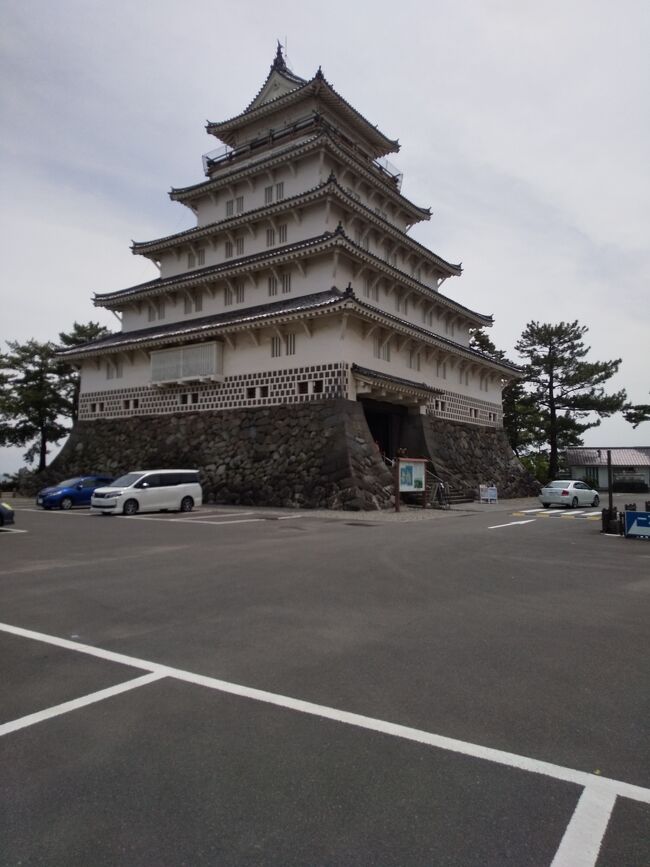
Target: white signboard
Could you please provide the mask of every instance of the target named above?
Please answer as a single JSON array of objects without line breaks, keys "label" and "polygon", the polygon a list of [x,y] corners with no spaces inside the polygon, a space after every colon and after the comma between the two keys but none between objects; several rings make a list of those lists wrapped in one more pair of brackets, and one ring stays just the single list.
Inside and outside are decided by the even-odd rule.
[{"label": "white signboard", "polygon": [[479,485],[480,501],[491,503],[489,502],[497,503],[497,487],[492,485]]}]

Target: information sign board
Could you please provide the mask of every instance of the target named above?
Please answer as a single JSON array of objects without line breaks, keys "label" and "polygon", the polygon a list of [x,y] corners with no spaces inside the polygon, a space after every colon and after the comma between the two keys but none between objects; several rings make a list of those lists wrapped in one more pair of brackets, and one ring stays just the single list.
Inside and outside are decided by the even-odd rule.
[{"label": "information sign board", "polygon": [[399,492],[415,492],[422,493],[425,489],[425,460],[414,460],[399,458]]},{"label": "information sign board", "polygon": [[645,538],[650,540],[650,512],[645,511],[641,512],[635,511],[625,511],[625,537]]}]

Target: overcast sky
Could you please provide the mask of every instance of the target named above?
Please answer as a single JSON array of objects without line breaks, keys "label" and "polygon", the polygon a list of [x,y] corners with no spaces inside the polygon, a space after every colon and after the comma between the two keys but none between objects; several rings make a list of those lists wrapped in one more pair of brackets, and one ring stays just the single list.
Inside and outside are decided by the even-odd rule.
[{"label": "overcast sky", "polygon": [[[412,235],[448,261],[463,263],[464,276],[446,281],[443,292],[473,309],[494,315],[493,341],[518,361],[512,347],[528,321],[578,321],[589,327],[590,360],[624,359],[610,390],[625,387],[632,402],[648,403],[650,386],[649,284],[650,280],[650,89],[649,84],[650,4],[645,0],[549,0],[542,4],[525,0],[456,0],[324,2],[177,0],[0,0],[0,135],[2,228],[0,340],[56,339],[58,332],[92,319],[117,328],[111,313],[92,307],[91,294],[121,289],[158,275],[152,263],[129,252],[130,239],[146,241],[193,226],[191,211],[167,198],[167,190],[202,180],[201,154],[221,144],[205,133],[204,124],[238,114],[257,92],[268,72],[278,39],[287,43],[290,68],[307,79],[321,66],[326,77],[347,100],[403,147],[390,158],[404,173],[403,193],[417,204],[433,208],[432,220],[414,228]],[[584,435],[586,445],[650,445],[650,422],[634,430],[618,416]],[[0,450],[0,472],[18,469],[21,451]]]}]

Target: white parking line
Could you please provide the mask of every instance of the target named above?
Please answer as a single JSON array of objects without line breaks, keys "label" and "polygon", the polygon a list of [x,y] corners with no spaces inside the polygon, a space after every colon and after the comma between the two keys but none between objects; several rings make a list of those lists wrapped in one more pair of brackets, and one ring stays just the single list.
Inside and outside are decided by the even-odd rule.
[{"label": "white parking line", "polygon": [[0,631],[86,654],[95,657],[145,670],[159,677],[168,677],[302,713],[381,733],[525,771],[542,775],[588,788],[593,792],[623,797],[650,804],[650,789],[543,761],[385,721],[225,681],[148,661],[96,647],[6,624],[0,622]]},{"label": "white parking line", "polygon": [[221,521],[211,521],[207,520],[189,521],[186,519],[168,519],[172,522],[177,522],[197,524],[223,525],[234,524],[241,524],[246,523],[261,522],[265,520],[264,518],[254,518],[250,519],[231,520]]},{"label": "white parking line", "polygon": [[512,526],[518,525],[522,525],[534,522],[537,519],[534,518],[526,520],[510,522],[505,524],[495,525],[488,527],[488,529],[494,529]]},{"label": "white parking line", "polygon": [[612,793],[598,791],[586,786],[550,867],[592,867],[596,864],[604,835],[609,822],[616,798]]},{"label": "white parking line", "polygon": [[525,514],[532,513],[542,512],[546,511],[543,507],[541,508],[534,508],[522,510],[520,510],[521,514]]},{"label": "white parking line", "polygon": [[23,534],[28,532],[27,530],[7,527],[0,527],[0,532],[8,533],[13,534]]},{"label": "white parking line", "polygon": [[93,693],[26,716],[10,722],[0,725],[0,736],[15,732],[21,729],[54,717],[77,709],[139,687],[160,679],[165,676],[156,671],[154,671],[136,678]]},{"label": "white parking line", "polygon": [[221,512],[217,510],[200,510],[202,511],[184,516],[187,518],[200,517],[216,517],[221,518],[246,516],[255,514],[255,511]]}]

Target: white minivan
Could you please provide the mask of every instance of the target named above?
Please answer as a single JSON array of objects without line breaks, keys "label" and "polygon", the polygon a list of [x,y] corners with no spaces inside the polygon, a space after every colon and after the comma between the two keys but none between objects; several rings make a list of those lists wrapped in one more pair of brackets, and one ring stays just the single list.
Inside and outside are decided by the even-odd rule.
[{"label": "white minivan", "polygon": [[130,472],[114,480],[111,485],[97,488],[91,497],[91,513],[134,515],[140,512],[150,512],[167,510],[189,512],[195,507],[202,505],[202,490],[198,480],[198,470],[165,469]]}]

